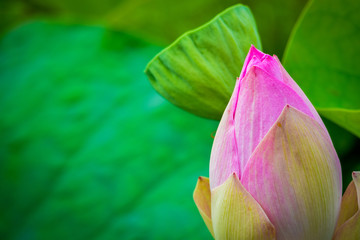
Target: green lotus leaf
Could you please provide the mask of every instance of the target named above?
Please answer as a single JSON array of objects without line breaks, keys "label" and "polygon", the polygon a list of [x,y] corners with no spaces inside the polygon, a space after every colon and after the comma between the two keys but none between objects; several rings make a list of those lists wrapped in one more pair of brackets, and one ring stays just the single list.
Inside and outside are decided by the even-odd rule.
[{"label": "green lotus leaf", "polygon": [[258,31],[261,37],[262,41],[263,52],[270,54],[276,54],[280,60],[281,59],[290,34],[299,16],[307,1],[308,0],[293,0],[289,1],[285,0],[246,0],[241,0],[240,3],[248,6],[251,10],[257,23]]},{"label": "green lotus leaf", "polygon": [[100,27],[54,24],[43,22],[32,22],[13,30],[0,40],[0,107],[2,111],[0,121],[0,239],[67,239],[71,240],[92,239],[106,240],[119,239],[210,239],[211,235],[204,226],[192,198],[194,183],[199,175],[205,175],[208,171],[208,160],[212,141],[211,134],[216,128],[215,122],[200,118],[180,110],[160,97],[152,88],[142,71],[147,63],[161,48],[125,34],[106,30]]},{"label": "green lotus leaf", "polygon": [[145,71],[153,87],[163,96],[174,104],[190,112],[206,118],[216,119],[220,119],[233,90],[236,79],[239,75],[248,50],[252,44],[258,48],[261,48],[260,38],[257,32],[255,21],[248,7],[241,5],[235,5],[221,13],[208,23],[195,30],[185,33],[171,45],[158,54],[148,65]]},{"label": "green lotus leaf", "polygon": [[349,0],[342,1],[338,0],[322,1],[324,0],[312,0],[307,5],[293,32],[284,55],[284,64],[289,73],[297,82],[307,95],[310,100],[322,115],[360,137],[360,130],[359,126],[360,122],[360,70],[357,59],[360,54],[360,47],[359,43],[360,35],[359,27],[360,21],[360,14],[357,13],[360,9],[360,2]]},{"label": "green lotus leaf", "polygon": [[0,0],[0,14],[1,18],[0,27],[0,34],[17,24],[32,18],[36,17],[56,19],[56,21],[75,23],[99,24],[108,28],[129,32],[139,35],[160,43],[164,45],[168,45],[184,32],[194,28],[208,21],[219,12],[230,6],[238,3],[238,0],[187,0],[179,1],[175,4],[166,0],[105,0],[101,1],[91,0],[17,0]]},{"label": "green lotus leaf", "polygon": [[349,131],[354,133],[354,134],[360,138],[360,110],[337,109],[326,108],[324,109],[318,109],[318,112],[323,116],[331,120],[341,126],[342,126]]}]

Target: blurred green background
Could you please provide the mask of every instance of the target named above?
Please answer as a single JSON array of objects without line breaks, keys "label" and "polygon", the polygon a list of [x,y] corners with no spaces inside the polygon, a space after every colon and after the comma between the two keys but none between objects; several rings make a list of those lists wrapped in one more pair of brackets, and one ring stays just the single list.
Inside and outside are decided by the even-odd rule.
[{"label": "blurred green background", "polygon": [[[227,7],[240,2],[250,6],[256,20],[265,52],[282,57],[290,33],[307,1],[273,1],[189,0],[182,1],[146,0],[64,1],[54,0],[1,0],[0,5],[0,108],[2,112],[0,116],[0,235],[2,239],[207,239],[211,238],[192,200],[192,193],[199,175],[208,176],[208,166],[213,134],[216,130],[218,122],[197,117],[173,106],[154,91],[142,71],[153,56],[183,33],[206,22]],[[324,118],[342,162],[345,187],[351,179],[350,171],[359,170],[360,143],[357,137]]]}]

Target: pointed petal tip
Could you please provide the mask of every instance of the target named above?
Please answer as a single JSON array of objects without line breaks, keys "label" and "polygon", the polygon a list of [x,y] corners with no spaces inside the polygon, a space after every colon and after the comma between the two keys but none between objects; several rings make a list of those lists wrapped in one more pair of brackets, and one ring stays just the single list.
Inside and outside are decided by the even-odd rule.
[{"label": "pointed petal tip", "polygon": [[262,59],[266,54],[262,52],[255,47],[253,47],[255,46],[251,47],[248,54],[250,58],[249,59],[249,60],[253,58]]},{"label": "pointed petal tip", "polygon": [[236,183],[240,183],[240,180],[236,173],[237,172],[232,172],[228,178],[227,181],[229,182]]},{"label": "pointed petal tip", "polygon": [[354,171],[352,172],[352,176],[355,182],[355,180],[359,181],[360,179],[360,171]]},{"label": "pointed petal tip", "polygon": [[263,69],[257,65],[253,65],[251,66],[247,69],[246,74],[245,74],[243,79],[242,80],[242,81],[246,81],[244,80],[248,78],[253,78],[257,77],[258,79],[259,75],[262,76],[264,74],[268,75],[268,73]]},{"label": "pointed petal tip", "polygon": [[[300,116],[305,117],[303,116],[310,117],[312,120],[313,118],[308,115],[294,107],[289,104],[286,104],[283,109],[278,119],[279,123],[280,122],[286,121],[287,118],[293,118],[297,116]],[[315,124],[317,124],[318,126],[318,124],[314,119]]]},{"label": "pointed petal tip", "polygon": [[[325,139],[326,141],[330,142],[332,146],[332,141],[325,127],[320,120],[320,122],[308,113],[304,112],[303,109],[299,109],[289,104],[286,104],[283,109],[278,119],[279,122],[296,121],[297,118],[303,118],[304,120],[307,119],[312,123],[310,124],[314,124],[314,127],[320,127],[324,130],[320,131],[327,136]],[[336,152],[334,148],[335,147],[332,147],[333,152],[336,156],[337,160],[338,158],[337,154]],[[341,167],[339,162],[339,173],[341,176],[341,170],[340,172]]]},{"label": "pointed petal tip", "polygon": [[211,217],[211,194],[210,190],[209,179],[205,177],[200,176],[198,179],[195,189],[193,193],[193,198],[196,205],[199,211],[199,212],[212,236],[214,236]]},{"label": "pointed petal tip", "polygon": [[283,109],[280,115],[279,120],[284,121],[285,116],[289,115],[290,114],[302,114],[307,115],[305,114],[294,107],[288,104],[286,104]]},{"label": "pointed petal tip", "polygon": [[201,176],[199,176],[193,194],[193,196],[196,203],[197,196],[200,194],[201,195],[205,193],[207,193],[207,191],[211,191],[209,189],[209,179],[205,177]]},{"label": "pointed petal tip", "polygon": [[[247,76],[253,74],[255,75],[253,76],[257,78],[262,77],[264,77],[278,81],[281,83],[283,83],[277,79],[274,75],[270,75],[273,73],[270,71],[268,66],[265,66],[265,68],[263,63],[258,63],[260,64],[256,64],[249,66],[244,77],[245,78],[249,77]],[[264,58],[272,58],[271,56],[264,54]],[[266,62],[270,62],[272,60],[266,61],[265,59]],[[244,81],[244,80],[245,79],[241,80]]]},{"label": "pointed petal tip", "polygon": [[278,128],[282,128],[287,117],[293,110],[297,111],[297,110],[288,104],[286,104],[283,109],[276,122],[273,126]]},{"label": "pointed petal tip", "polygon": [[254,55],[254,53],[261,54],[265,54],[258,49],[252,44],[251,45],[251,46],[249,50],[249,53],[253,53]]},{"label": "pointed petal tip", "polygon": [[205,181],[206,178],[201,176],[199,176],[198,179],[198,181]]},{"label": "pointed petal tip", "polygon": [[222,185],[227,184],[236,184],[238,181],[240,184],[240,180],[236,173],[237,172],[233,172],[229,174],[225,181],[224,181],[220,184],[215,187],[211,188],[211,191],[215,191],[221,187]]},{"label": "pointed petal tip", "polygon": [[286,104],[283,109],[280,115],[278,119],[280,120],[282,118],[280,116],[287,114],[287,113],[293,109],[296,109],[291,106],[292,105]]},{"label": "pointed petal tip", "polygon": [[256,48],[255,46],[251,45],[245,60],[243,66],[242,70],[240,74],[240,79],[243,79],[248,71],[249,71],[249,68],[253,66],[255,63],[255,65],[260,62],[261,62],[261,59],[267,54],[265,54]]},{"label": "pointed petal tip", "polygon": [[241,185],[239,177],[237,176],[236,172],[233,172],[228,178],[226,182],[230,183],[228,184],[233,184],[235,186],[239,185],[240,183]]},{"label": "pointed petal tip", "polygon": [[278,61],[280,64],[280,61],[276,54],[273,54],[272,57]]}]

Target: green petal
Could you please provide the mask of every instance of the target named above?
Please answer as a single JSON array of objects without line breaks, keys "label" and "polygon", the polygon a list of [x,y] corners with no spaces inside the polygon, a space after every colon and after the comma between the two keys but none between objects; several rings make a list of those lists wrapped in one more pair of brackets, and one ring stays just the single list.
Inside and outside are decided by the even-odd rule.
[{"label": "green petal", "polygon": [[236,5],[225,10],[208,23],[197,29],[184,34],[171,45],[156,56],[148,65],[145,71],[151,83],[156,90],[167,99],[174,104],[190,112],[206,118],[220,119],[233,90],[235,82],[241,71],[244,60],[249,49],[252,43],[256,48],[261,48],[261,44],[257,31],[255,21],[248,7],[241,5]]},{"label": "green petal", "polygon": [[194,191],[193,196],[195,203],[205,223],[213,237],[214,237],[214,235],[211,217],[211,194],[210,190],[209,179],[205,177],[199,177],[198,180],[197,184]]},{"label": "green petal", "polygon": [[359,211],[360,203],[360,172],[353,172],[353,181],[349,185],[343,197],[341,207],[340,213],[336,230],[334,235],[333,240],[358,240],[360,235],[360,209]]},{"label": "green petal", "polygon": [[242,185],[234,172],[223,184],[213,190],[211,194],[211,209],[215,239],[223,240],[226,239],[237,239],[256,240],[275,239],[275,229],[264,212],[261,207],[247,191]]}]

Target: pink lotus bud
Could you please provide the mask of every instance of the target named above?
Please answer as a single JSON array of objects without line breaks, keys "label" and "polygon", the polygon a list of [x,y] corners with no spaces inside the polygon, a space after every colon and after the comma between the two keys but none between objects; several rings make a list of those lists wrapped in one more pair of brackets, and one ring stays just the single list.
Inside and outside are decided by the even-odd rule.
[{"label": "pink lotus bud", "polygon": [[201,213],[208,218],[208,225],[216,239],[279,239],[277,240],[331,239],[335,228],[341,202],[342,184],[340,163],[328,133],[319,115],[303,92],[287,73],[276,56],[270,56],[259,51],[255,47],[251,47],[233,93],[220,122],[213,145],[210,162],[210,182],[207,186],[204,180],[198,182],[197,188],[206,189],[210,199],[207,210],[198,206],[207,204],[194,197]]}]

